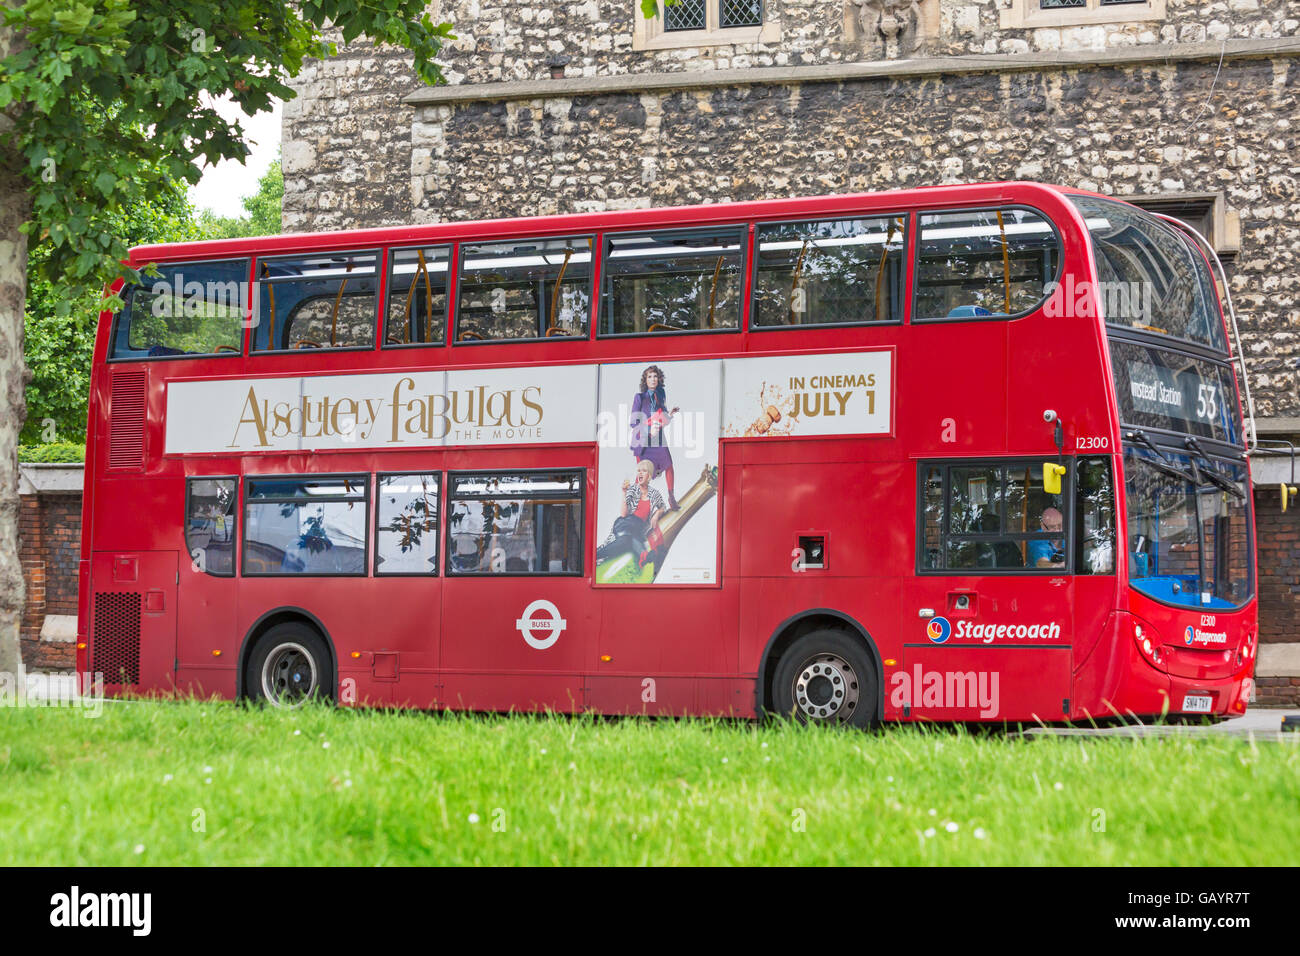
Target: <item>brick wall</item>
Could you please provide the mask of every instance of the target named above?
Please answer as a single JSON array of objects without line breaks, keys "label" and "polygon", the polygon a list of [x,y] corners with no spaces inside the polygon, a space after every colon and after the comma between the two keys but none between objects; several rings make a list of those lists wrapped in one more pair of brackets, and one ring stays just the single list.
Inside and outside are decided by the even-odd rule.
[{"label": "brick wall", "polygon": [[42,497],[42,535],[46,564],[45,586],[46,614],[77,615],[78,568],[81,528],[81,496],[77,494],[61,494]]},{"label": "brick wall", "polygon": [[41,641],[41,632],[47,615],[77,615],[78,565],[81,524],[81,495],[77,493],[24,494],[20,498],[19,527],[19,552],[28,594],[19,635],[24,666],[31,670],[71,670],[75,665],[75,647],[74,643]]},{"label": "brick wall", "polygon": [[1300,677],[1277,676],[1279,677],[1259,677],[1256,681],[1256,693],[1255,704],[1259,706],[1278,706],[1295,708],[1300,705]]},{"label": "brick wall", "polygon": [[[1293,505],[1285,514],[1281,512],[1279,488],[1271,487],[1256,487],[1255,494],[1258,552],[1258,590],[1260,621],[1260,639],[1262,643],[1300,641],[1300,507]],[[1300,688],[1292,692],[1300,698]]]}]

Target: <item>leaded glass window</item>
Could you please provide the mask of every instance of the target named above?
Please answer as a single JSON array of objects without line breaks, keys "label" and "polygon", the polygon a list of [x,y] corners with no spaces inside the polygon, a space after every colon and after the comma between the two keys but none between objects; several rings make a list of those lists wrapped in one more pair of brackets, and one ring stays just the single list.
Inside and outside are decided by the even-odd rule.
[{"label": "leaded glass window", "polygon": [[697,30],[706,29],[706,11],[705,0],[677,0],[677,2],[663,7],[664,25],[664,31]]}]

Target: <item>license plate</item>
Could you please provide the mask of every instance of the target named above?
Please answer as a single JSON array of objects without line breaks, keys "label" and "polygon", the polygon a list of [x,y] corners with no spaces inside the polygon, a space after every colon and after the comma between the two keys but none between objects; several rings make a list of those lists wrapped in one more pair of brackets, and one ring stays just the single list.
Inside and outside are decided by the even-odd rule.
[{"label": "license plate", "polygon": [[1213,699],[1210,695],[1195,695],[1189,694],[1184,697],[1182,709],[1184,712],[1195,713],[1208,713],[1212,711]]}]

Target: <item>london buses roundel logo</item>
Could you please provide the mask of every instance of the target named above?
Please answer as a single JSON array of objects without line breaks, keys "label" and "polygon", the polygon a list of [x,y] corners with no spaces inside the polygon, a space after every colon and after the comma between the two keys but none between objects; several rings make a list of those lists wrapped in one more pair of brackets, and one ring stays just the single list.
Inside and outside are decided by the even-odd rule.
[{"label": "london buses roundel logo", "polygon": [[546,649],[554,645],[567,625],[555,604],[546,600],[535,600],[526,607],[520,619],[516,620],[516,628],[521,634],[528,645],[536,649]]},{"label": "london buses roundel logo", "polygon": [[951,625],[945,617],[939,616],[930,620],[927,625],[927,635],[930,641],[935,644],[942,644],[947,641],[951,633]]},{"label": "london buses roundel logo", "polygon": [[1185,631],[1185,645],[1192,646],[1194,639],[1194,626],[1188,625]]}]

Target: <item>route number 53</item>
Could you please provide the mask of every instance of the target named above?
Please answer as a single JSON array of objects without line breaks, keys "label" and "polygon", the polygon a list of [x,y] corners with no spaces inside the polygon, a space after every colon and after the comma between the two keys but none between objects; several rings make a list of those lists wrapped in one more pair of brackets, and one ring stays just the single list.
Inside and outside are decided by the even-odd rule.
[{"label": "route number 53", "polygon": [[1217,391],[1216,386],[1207,384],[1198,385],[1197,408],[1197,416],[1201,419],[1213,419],[1217,413]]}]

